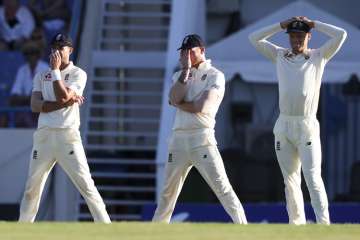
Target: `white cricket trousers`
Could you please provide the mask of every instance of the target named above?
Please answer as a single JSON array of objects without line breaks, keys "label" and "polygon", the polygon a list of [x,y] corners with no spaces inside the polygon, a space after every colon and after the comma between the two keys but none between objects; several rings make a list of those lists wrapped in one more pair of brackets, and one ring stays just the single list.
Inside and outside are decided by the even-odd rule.
[{"label": "white cricket trousers", "polygon": [[20,208],[20,214],[19,221],[24,222],[34,222],[38,210],[43,189],[47,178],[55,163],[58,163],[66,173],[84,198],[95,221],[97,222],[110,223],[110,219],[107,213],[105,205],[99,193],[96,188],[93,180],[91,176],[89,168],[83,147],[79,131],[75,129],[64,129],[42,128],[36,130],[33,137],[33,146],[27,182]]},{"label": "white cricket trousers", "polygon": [[178,197],[180,193],[185,180],[191,168],[194,166],[209,185],[216,195],[234,223],[247,224],[247,220],[245,216],[244,210],[227,177],[221,156],[217,148],[213,130],[202,133],[182,133],[174,132],[169,143],[169,155],[165,170],[165,177],[164,184],[161,195],[158,201],[158,205],[153,218],[153,222],[162,222],[169,223]]},{"label": "white cricket trousers", "polygon": [[298,225],[306,223],[304,208],[304,202],[301,187],[301,169],[302,169],[305,181],[309,191],[312,205],[316,218],[317,223],[326,224],[330,224],[328,208],[328,200],[321,174],[321,153],[320,132],[319,123],[315,117],[289,116],[280,114],[274,128],[275,142],[275,150],[284,180],[287,210],[289,218],[289,223]]}]

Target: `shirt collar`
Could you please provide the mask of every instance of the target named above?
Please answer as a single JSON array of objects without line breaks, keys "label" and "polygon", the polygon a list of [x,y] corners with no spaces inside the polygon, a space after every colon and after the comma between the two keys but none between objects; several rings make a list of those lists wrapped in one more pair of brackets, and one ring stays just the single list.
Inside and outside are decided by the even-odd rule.
[{"label": "shirt collar", "polygon": [[65,72],[70,70],[73,66],[73,62],[71,61],[70,61],[67,67],[62,70],[61,71],[61,72]]},{"label": "shirt collar", "polygon": [[199,64],[198,68],[196,69],[202,71],[210,69],[211,65],[211,59],[206,59],[206,60]]},{"label": "shirt collar", "polygon": [[294,53],[289,49],[285,52],[284,57],[289,58],[294,58],[298,56],[303,56],[306,60],[310,58],[310,51],[308,50],[305,52],[297,54]]}]

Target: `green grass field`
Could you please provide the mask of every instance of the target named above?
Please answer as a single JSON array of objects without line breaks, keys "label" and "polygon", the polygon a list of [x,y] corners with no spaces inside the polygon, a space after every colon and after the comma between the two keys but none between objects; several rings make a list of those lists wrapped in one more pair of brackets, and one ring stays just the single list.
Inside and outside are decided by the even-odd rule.
[{"label": "green grass field", "polygon": [[120,240],[125,239],[137,240],[140,239],[153,240],[190,240],[194,239],[201,240],[224,240],[228,239],[251,240],[258,240],[262,239],[271,240],[294,240],[303,239],[320,240],[324,239],[329,240],[360,240],[360,225],[353,224],[341,225],[322,226],[313,224],[304,226],[294,226],[278,224],[250,224],[245,226],[230,224],[214,224],[182,223],[171,224],[169,225],[164,224],[125,222],[114,223],[110,225],[87,223],[44,223],[26,224],[2,222],[0,225],[0,240],[15,240],[19,239],[24,240],[68,240],[72,239],[77,240],[98,240],[102,239],[107,240],[116,239]]}]

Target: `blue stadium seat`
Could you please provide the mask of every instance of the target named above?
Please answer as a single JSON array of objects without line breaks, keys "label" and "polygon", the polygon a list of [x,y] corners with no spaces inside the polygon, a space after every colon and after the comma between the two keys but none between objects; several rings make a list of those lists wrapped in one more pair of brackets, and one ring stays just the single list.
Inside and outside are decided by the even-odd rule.
[{"label": "blue stadium seat", "polygon": [[17,51],[0,51],[0,73],[1,71],[0,80],[0,106],[6,106],[7,104],[7,100],[10,93],[11,88],[16,76],[17,71],[20,66],[25,63],[25,61],[21,52]]}]

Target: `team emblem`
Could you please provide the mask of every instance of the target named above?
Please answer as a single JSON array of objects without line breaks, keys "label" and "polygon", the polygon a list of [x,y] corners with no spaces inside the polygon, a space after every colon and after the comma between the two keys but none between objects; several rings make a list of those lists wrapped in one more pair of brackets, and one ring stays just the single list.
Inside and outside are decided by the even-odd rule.
[{"label": "team emblem", "polygon": [[51,73],[47,73],[45,76],[45,81],[51,81]]},{"label": "team emblem", "polygon": [[68,81],[69,78],[69,74],[66,74],[64,80],[67,81]]},{"label": "team emblem", "polygon": [[293,21],[292,27],[295,28],[299,27],[300,25],[300,23],[296,21],[294,23]]},{"label": "team emblem", "polygon": [[207,74],[204,74],[201,78],[202,82],[203,81],[207,78]]}]

